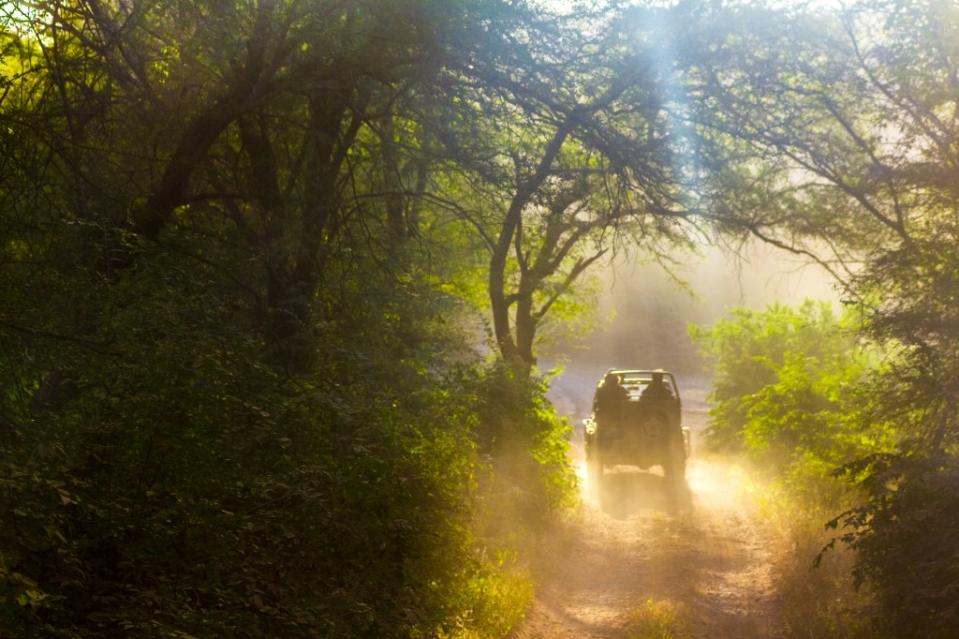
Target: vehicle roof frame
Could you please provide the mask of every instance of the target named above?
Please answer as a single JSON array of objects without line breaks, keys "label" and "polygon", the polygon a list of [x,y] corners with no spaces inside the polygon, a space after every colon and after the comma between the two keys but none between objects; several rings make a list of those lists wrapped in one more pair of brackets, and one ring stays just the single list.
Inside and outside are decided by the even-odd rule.
[{"label": "vehicle roof frame", "polygon": [[617,368],[609,368],[606,373],[607,375],[611,373],[616,375],[639,374],[647,374],[660,373],[669,379],[675,398],[680,401],[679,389],[675,377],[671,372],[661,369],[639,369]]}]

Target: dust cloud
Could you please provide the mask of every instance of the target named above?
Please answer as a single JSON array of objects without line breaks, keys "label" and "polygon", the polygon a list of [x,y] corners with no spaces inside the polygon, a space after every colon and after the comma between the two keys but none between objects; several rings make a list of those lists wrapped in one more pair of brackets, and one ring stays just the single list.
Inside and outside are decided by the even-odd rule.
[{"label": "dust cloud", "polygon": [[[553,552],[538,578],[539,584],[531,612],[514,636],[519,639],[626,638],[651,635],[642,628],[671,628],[670,633],[654,636],[759,638],[776,636],[777,616],[772,536],[757,508],[764,488],[735,460],[711,457],[701,450],[702,435],[707,425],[708,375],[687,332],[689,323],[711,324],[736,305],[759,309],[774,301],[793,305],[807,298],[827,300],[838,306],[840,298],[824,271],[767,246],[750,245],[741,260],[711,248],[674,270],[689,290],[684,290],[656,264],[614,263],[599,275],[601,287],[597,301],[595,329],[582,334],[579,345],[565,344],[540,363],[545,371],[558,364],[564,372],[553,380],[550,396],[556,407],[576,425],[572,453],[585,507],[561,551]],[[686,469],[687,494],[679,502],[657,466],[645,472],[632,467],[611,467],[592,485],[586,469],[581,422],[589,413],[597,379],[609,368],[665,368],[676,375],[682,398],[682,422],[691,430],[692,450]]]},{"label": "dust cloud", "polygon": [[[778,636],[777,593],[774,574],[775,552],[769,529],[758,512],[757,496],[762,490],[744,468],[728,460],[693,455],[687,468],[690,502],[678,509],[658,468],[642,471],[629,467],[613,467],[592,485],[578,447],[576,465],[586,506],[570,531],[546,554],[549,559],[536,569],[537,589],[532,608],[513,639],[630,639],[666,636],[681,639],[724,637],[758,639]],[[698,416],[684,413],[684,421],[693,424]]]},{"label": "dust cloud", "polygon": [[742,248],[738,256],[716,247],[704,247],[699,255],[680,255],[681,264],[670,266],[675,278],[658,264],[622,259],[606,266],[597,276],[599,289],[595,306],[595,321],[592,329],[560,344],[545,344],[540,366],[544,371],[560,366],[563,373],[553,380],[550,396],[560,413],[576,423],[587,417],[591,409],[592,393],[599,378],[609,368],[663,368],[675,374],[683,396],[684,407],[696,411],[705,410],[704,398],[708,391],[708,379],[704,365],[688,333],[689,323],[705,325],[717,320],[736,305],[758,309],[774,302],[797,304],[808,298],[830,301],[838,307],[839,295],[829,275],[820,267],[789,253],[761,243],[751,243]]}]

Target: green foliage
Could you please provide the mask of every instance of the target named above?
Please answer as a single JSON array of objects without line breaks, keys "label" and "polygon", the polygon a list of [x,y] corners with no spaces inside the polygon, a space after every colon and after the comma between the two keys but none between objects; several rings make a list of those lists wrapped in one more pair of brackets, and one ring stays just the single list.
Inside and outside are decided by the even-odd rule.
[{"label": "green foliage", "polygon": [[870,380],[864,419],[895,423],[902,437],[898,446],[886,454],[865,457],[845,466],[844,476],[858,485],[867,498],[833,521],[842,539],[858,551],[857,577],[874,586],[882,605],[882,618],[896,636],[950,637],[959,621],[959,609],[949,594],[959,589],[959,564],[947,558],[957,556],[959,549],[955,536],[948,533],[954,526],[959,484],[955,469],[959,460],[959,366],[959,332],[957,323],[959,270],[954,244],[954,224],[945,212],[929,213],[937,218],[935,231],[914,246],[887,253],[858,283],[879,302],[874,305],[865,330],[898,354],[893,364]]},{"label": "green foliage", "polygon": [[[391,325],[394,311],[409,321],[419,312],[385,292],[374,304],[355,298],[351,319],[325,327],[313,374],[291,379],[258,362],[259,343],[242,339],[224,301],[205,287],[217,281],[160,254],[144,262],[142,282],[129,284],[139,303],[114,310],[116,330],[108,355],[54,344],[20,342],[35,357],[71,362],[69,376],[79,393],[56,410],[30,407],[30,394],[5,400],[3,413],[21,416],[3,441],[2,501],[17,507],[4,511],[2,530],[4,603],[0,624],[16,636],[30,628],[51,636],[94,636],[124,632],[137,636],[262,636],[282,630],[284,636],[430,635],[500,636],[516,622],[529,598],[528,581],[510,573],[510,562],[486,560],[472,535],[471,501],[479,469],[473,441],[480,423],[476,403],[486,390],[485,379],[456,366],[430,371],[424,355],[447,341],[445,325],[426,318],[414,332],[426,343],[424,354],[411,351]],[[551,500],[549,458],[536,461],[542,499]],[[535,429],[550,415],[540,395],[530,414]],[[24,371],[19,358],[3,360],[3,369],[10,377]],[[552,452],[546,444],[532,448],[540,458]],[[556,442],[530,432],[531,440]]]},{"label": "green foliage", "polygon": [[[34,405],[32,393],[4,397],[3,415],[16,416],[2,443],[4,505],[2,535],[5,598],[0,621],[8,633],[80,636],[125,633],[137,636],[261,636],[282,630],[285,636],[354,636],[358,633],[392,637],[443,626],[483,600],[502,604],[472,585],[481,573],[495,583],[500,570],[478,560],[470,531],[470,503],[477,463],[471,436],[477,418],[461,397],[472,392],[453,376],[426,370],[421,356],[400,346],[380,305],[355,304],[354,322],[326,326],[313,373],[292,379],[259,362],[262,344],[246,338],[217,291],[217,273],[183,266],[174,255],[150,256],[126,288],[138,301],[112,300],[113,334],[108,350],[102,354],[82,346],[20,338],[0,368],[28,390],[21,352],[37,363],[51,357],[64,366],[76,394],[57,407]],[[435,344],[445,339],[423,322],[415,332]]]},{"label": "green foliage", "polygon": [[544,386],[476,353],[487,292],[485,240],[463,213],[509,198],[510,172],[501,167],[503,137],[478,135],[498,116],[522,131],[522,110],[501,89],[512,71],[535,62],[510,44],[556,26],[526,3],[362,0],[358,2],[93,4],[60,0],[45,6],[0,6],[0,494],[0,636],[261,637],[504,636],[522,615],[532,587],[509,548],[516,523],[502,519],[498,532],[486,523],[502,503],[544,525],[571,503],[576,488],[566,452],[568,430],[545,400]]},{"label": "green foliage", "polygon": [[[862,309],[864,334],[887,354],[889,362],[868,371],[868,380],[842,404],[844,413],[875,441],[846,441],[865,456],[847,465],[845,477],[860,491],[854,509],[836,521],[844,540],[857,549],[858,574],[869,579],[881,605],[873,618],[882,618],[895,637],[944,637],[956,634],[955,607],[942,597],[959,589],[959,572],[954,561],[959,544],[939,532],[951,524],[957,490],[952,470],[959,445],[959,367],[957,228],[957,146],[941,142],[959,136],[955,94],[947,78],[957,78],[959,16],[953,3],[930,0],[860,0],[837,12],[782,12],[752,7],[735,10],[712,36],[708,55],[699,55],[692,75],[709,97],[698,101],[715,127],[704,127],[704,148],[716,154],[710,163],[715,189],[714,209],[720,219],[751,217],[743,231],[818,258],[843,282],[845,297]],[[741,426],[748,416],[734,410]]]},{"label": "green foliage", "polygon": [[462,592],[462,603],[459,614],[442,628],[436,630],[436,636],[453,639],[481,639],[506,636],[524,616],[533,596],[533,586],[530,578],[511,567],[515,560],[509,553],[501,553],[501,557],[494,561],[484,561],[481,569],[476,571]]},{"label": "green foliage", "polygon": [[688,617],[689,613],[684,604],[668,600],[656,600],[649,597],[634,613],[629,623],[628,638],[633,639],[687,639],[693,636]]},{"label": "green foliage", "polygon": [[953,453],[890,455],[868,460],[868,473],[863,483],[869,497],[868,502],[852,509],[830,524],[841,531],[842,539],[856,549],[860,558],[856,568],[857,579],[876,585],[882,619],[896,637],[925,637],[944,638],[954,636],[959,618],[959,605],[953,595],[959,583],[959,567],[956,562],[956,540],[953,532],[959,524],[959,456]]},{"label": "green foliage", "polygon": [[[895,629],[944,636],[955,626],[955,609],[937,593],[959,589],[956,562],[933,563],[958,554],[948,535],[923,535],[955,509],[954,457],[959,449],[959,369],[955,88],[957,15],[945,2],[863,0],[830,22],[800,11],[686,2],[673,7],[582,7],[560,20],[534,2],[393,0],[229,3],[0,3],[0,634],[19,636],[480,636],[505,634],[529,597],[528,583],[502,554],[519,518],[539,530],[575,501],[575,480],[566,455],[568,428],[548,405],[542,380],[530,379],[537,336],[583,314],[575,286],[589,266],[627,241],[654,254],[690,243],[688,215],[704,213],[723,232],[750,234],[809,256],[828,246],[824,266],[845,279],[847,295],[862,306],[861,326],[890,359],[882,364],[825,305],[737,312],[733,319],[695,334],[718,368],[711,443],[744,452],[777,474],[790,493],[818,503],[843,503],[829,470],[840,464],[868,498],[842,519]],[[489,328],[506,363],[484,363],[475,348]]]},{"label": "green foliage", "polygon": [[796,475],[798,488],[804,475],[826,477],[834,469],[859,455],[881,451],[890,445],[890,432],[880,423],[864,424],[862,383],[868,375],[879,370],[876,349],[860,345],[853,328],[858,320],[852,313],[837,319],[828,304],[808,301],[796,310],[775,304],[762,311],[735,309],[729,317],[706,329],[692,326],[691,332],[714,369],[710,430],[706,431],[710,445],[721,450],[744,452],[763,464],[775,468],[786,478]]},{"label": "green foliage", "polygon": [[872,617],[876,600],[870,591],[858,589],[851,575],[858,558],[846,548],[824,555],[819,553],[834,537],[822,525],[837,512],[862,503],[862,492],[837,478],[837,470],[864,457],[895,451],[900,425],[888,419],[876,419],[872,381],[889,367],[876,347],[864,342],[854,330],[862,324],[858,315],[849,312],[837,319],[828,304],[808,301],[796,309],[774,304],[761,312],[739,309],[709,328],[693,328],[692,333],[715,368],[709,441],[725,450],[741,452],[770,479],[758,499],[770,531],[779,541],[774,575],[780,595],[780,612],[787,637],[867,637],[884,636]]},{"label": "green foliage", "polygon": [[776,303],[762,311],[738,309],[709,328],[691,327],[691,332],[714,371],[707,444],[718,450],[740,452],[773,477],[783,497],[825,518],[835,509],[852,504],[850,490],[834,476],[837,469],[864,456],[891,451],[895,446],[897,430],[888,422],[868,418],[872,398],[866,380],[882,371],[877,350],[861,342],[852,329],[860,320],[853,313],[837,319],[828,303],[806,301],[796,310]]},{"label": "green foliage", "polygon": [[540,531],[575,506],[578,499],[577,480],[569,453],[571,425],[559,416],[546,397],[548,386],[546,380],[527,377],[508,364],[497,364],[484,378],[481,392],[479,444],[481,455],[490,462],[492,472],[483,491],[488,515],[486,522],[492,532],[507,530],[518,522]]}]

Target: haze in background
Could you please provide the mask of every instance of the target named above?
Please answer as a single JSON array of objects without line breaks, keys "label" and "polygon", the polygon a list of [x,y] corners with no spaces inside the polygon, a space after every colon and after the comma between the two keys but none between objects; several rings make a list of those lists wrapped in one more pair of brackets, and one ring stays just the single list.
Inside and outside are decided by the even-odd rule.
[{"label": "haze in background", "polygon": [[785,251],[760,243],[744,246],[738,257],[717,247],[704,248],[701,255],[688,254],[673,271],[686,285],[686,289],[670,277],[661,265],[622,259],[601,271],[596,326],[579,341],[544,348],[541,366],[545,370],[562,365],[563,373],[553,381],[549,395],[561,413],[577,421],[589,414],[593,391],[598,380],[608,368],[663,368],[676,374],[687,409],[703,402],[709,384],[704,364],[688,334],[688,324],[711,324],[737,305],[760,310],[774,301],[795,306],[807,298],[830,300],[838,309],[839,295],[830,276],[821,268]]}]

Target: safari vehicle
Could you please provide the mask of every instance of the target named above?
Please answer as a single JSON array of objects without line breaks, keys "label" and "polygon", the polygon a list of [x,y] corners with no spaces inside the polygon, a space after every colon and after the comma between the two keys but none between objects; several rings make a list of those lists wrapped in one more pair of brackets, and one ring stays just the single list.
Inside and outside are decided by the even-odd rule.
[{"label": "safari vehicle", "polygon": [[[682,485],[685,480],[686,459],[689,455],[689,430],[681,425],[681,403],[678,386],[673,375],[667,371],[610,369],[598,385],[593,404],[593,414],[585,423],[585,436],[587,467],[591,478],[601,478],[607,468],[619,465],[635,466],[643,470],[658,465],[662,468],[667,480],[674,485]],[[605,379],[611,374],[616,375],[627,396],[617,419],[609,419],[597,414],[597,405]],[[660,377],[671,395],[647,401],[643,394],[653,381],[654,374]]]}]

